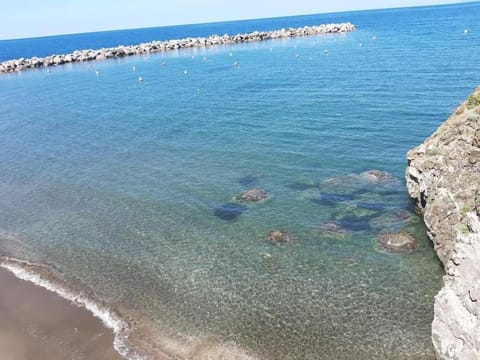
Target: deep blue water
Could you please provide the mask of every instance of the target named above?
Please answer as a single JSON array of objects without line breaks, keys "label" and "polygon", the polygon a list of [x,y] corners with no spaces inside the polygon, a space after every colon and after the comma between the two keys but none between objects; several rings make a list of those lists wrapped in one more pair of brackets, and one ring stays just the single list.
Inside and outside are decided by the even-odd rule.
[{"label": "deep blue water", "polygon": [[[0,253],[49,264],[67,279],[88,288],[97,297],[149,329],[161,347],[176,338],[206,338],[217,343],[233,342],[261,357],[272,359],[427,359],[433,357],[430,336],[434,296],[441,286],[442,270],[408,198],[403,180],[407,150],[421,143],[479,83],[480,3],[458,5],[347,13],[88,34],[0,42],[0,58],[25,57],[163,39],[292,27],[350,20],[359,28],[352,33],[181,51],[63,67],[0,76],[0,231],[5,235],[0,244]],[[378,248],[378,234],[405,230],[417,236],[417,250],[408,254],[388,254]],[[253,186],[267,190],[270,196],[260,204],[238,204],[234,197]],[[396,179],[386,184],[373,183],[360,174],[373,168],[388,172]],[[293,244],[273,245],[267,241],[270,230],[288,230]],[[339,235],[325,232],[325,223],[334,222],[347,232]]]}]

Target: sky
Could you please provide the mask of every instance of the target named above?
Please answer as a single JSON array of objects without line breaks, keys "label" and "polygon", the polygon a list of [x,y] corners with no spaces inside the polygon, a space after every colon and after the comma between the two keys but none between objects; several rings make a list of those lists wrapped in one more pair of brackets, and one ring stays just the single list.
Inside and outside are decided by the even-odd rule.
[{"label": "sky", "polygon": [[168,1],[140,0],[22,0],[20,1],[5,1],[0,12],[0,39],[10,39],[87,32],[198,23],[284,16],[383,8],[429,5],[463,2],[459,0],[343,0],[330,1],[300,0],[243,0],[239,1],[215,0],[174,0]]}]

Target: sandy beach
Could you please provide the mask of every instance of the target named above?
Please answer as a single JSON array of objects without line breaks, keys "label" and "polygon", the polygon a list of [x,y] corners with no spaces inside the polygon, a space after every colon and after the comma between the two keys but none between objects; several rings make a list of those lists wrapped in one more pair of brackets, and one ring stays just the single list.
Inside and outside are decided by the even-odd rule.
[{"label": "sandy beach", "polygon": [[17,278],[7,270],[0,268],[0,330],[0,359],[5,360],[15,360],[98,359],[113,360],[122,358],[113,348],[113,332],[104,326],[100,319],[96,318],[88,311],[68,301],[45,289],[23,280]]}]

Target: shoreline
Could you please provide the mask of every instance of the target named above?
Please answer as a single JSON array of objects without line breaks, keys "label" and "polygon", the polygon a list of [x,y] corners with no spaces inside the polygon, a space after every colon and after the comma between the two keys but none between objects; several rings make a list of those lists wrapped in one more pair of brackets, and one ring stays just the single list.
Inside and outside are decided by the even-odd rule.
[{"label": "shoreline", "polygon": [[25,360],[29,359],[50,360],[70,358],[81,359],[92,359],[119,360],[123,358],[114,348],[114,333],[105,324],[86,309],[71,302],[44,288],[19,278],[12,272],[2,266],[0,270],[0,282],[2,289],[0,296],[0,309],[2,313],[2,320],[0,324],[0,351],[3,360]]},{"label": "shoreline", "polygon": [[[11,353],[15,356],[4,360],[28,360],[31,353],[40,354],[34,358],[41,360],[57,360],[73,357],[57,356],[55,351],[68,349],[78,359],[130,360],[205,359],[221,359],[256,360],[255,356],[231,342],[220,343],[207,336],[174,338],[157,333],[149,327],[148,319],[139,320],[144,324],[138,327],[135,320],[132,326],[122,315],[96,299],[88,296],[81,290],[72,290],[61,276],[56,274],[54,270],[45,265],[0,255],[0,287],[9,290],[0,292],[0,310],[9,321],[0,324],[0,353]],[[35,328],[42,338],[56,340],[48,342],[34,341],[29,327],[25,327],[24,331],[17,329],[27,322],[32,323],[39,315],[42,319]],[[86,324],[86,330],[73,325],[79,322]],[[22,296],[16,295],[19,289],[28,295]],[[70,338],[60,338],[61,334],[68,334]],[[79,334],[80,339],[70,339]],[[24,351],[29,353],[22,357]],[[11,314],[24,316],[10,316]],[[54,328],[51,323],[57,324]],[[23,311],[27,307],[28,312]]]},{"label": "shoreline", "polygon": [[[78,317],[95,329],[100,328],[109,333],[111,353],[107,359],[143,360],[143,356],[139,355],[127,342],[130,331],[130,326],[111,310],[79,293],[72,292],[64,286],[62,281],[49,269],[45,266],[7,257],[0,256],[0,284],[5,287],[2,281],[6,272],[14,277],[15,281],[10,281],[10,286],[5,286],[9,289],[8,293],[19,287],[27,288],[30,304],[24,305],[38,312],[49,311],[52,319],[58,319],[57,308],[44,309],[37,306],[37,298],[47,297],[51,302],[57,303],[61,308],[61,313],[74,318]],[[0,296],[0,304],[6,299],[3,290]],[[15,309],[17,305],[16,303],[10,308]],[[2,345],[0,341],[0,351]]]},{"label": "shoreline", "polygon": [[105,60],[137,55],[163,52],[188,48],[202,48],[234,44],[299,37],[340,33],[344,33],[353,31],[357,28],[351,22],[346,23],[326,24],[315,26],[307,26],[299,28],[292,28],[260,32],[256,31],[249,33],[230,35],[226,34],[222,36],[217,35],[213,35],[206,37],[191,37],[183,39],[176,39],[164,41],[155,41],[133,45],[126,46],[122,45],[110,48],[77,50],[72,53],[59,55],[54,54],[49,56],[43,57],[22,58],[9,60],[0,63],[0,74],[19,72],[23,70],[44,68],[63,65],[63,64]]}]

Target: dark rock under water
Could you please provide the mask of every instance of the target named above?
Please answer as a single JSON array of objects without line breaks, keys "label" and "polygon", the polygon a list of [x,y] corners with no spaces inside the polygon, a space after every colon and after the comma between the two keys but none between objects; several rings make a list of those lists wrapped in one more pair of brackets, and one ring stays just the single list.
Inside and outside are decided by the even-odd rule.
[{"label": "dark rock under water", "polygon": [[214,209],[214,215],[219,218],[226,221],[234,221],[238,219],[241,214],[247,210],[247,206],[239,204],[233,203],[227,203],[219,206]]},{"label": "dark rock under water", "polygon": [[238,179],[238,183],[243,186],[243,187],[248,188],[255,186],[259,183],[260,179],[258,176],[251,175],[247,175]]}]

